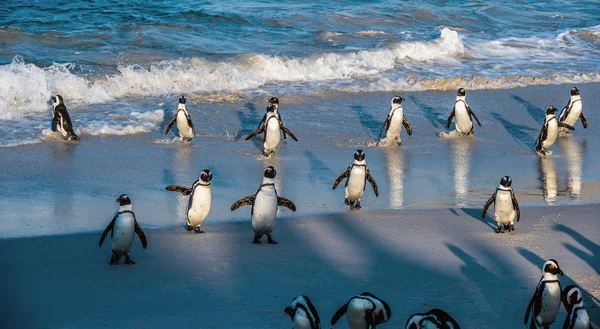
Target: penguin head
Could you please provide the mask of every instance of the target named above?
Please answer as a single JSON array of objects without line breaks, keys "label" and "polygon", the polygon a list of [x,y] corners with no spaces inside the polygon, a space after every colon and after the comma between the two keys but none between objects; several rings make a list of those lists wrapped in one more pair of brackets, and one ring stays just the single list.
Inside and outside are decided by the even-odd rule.
[{"label": "penguin head", "polygon": [[354,154],[354,159],[358,161],[363,161],[365,158],[365,154],[362,149],[357,149]]},{"label": "penguin head", "polygon": [[570,95],[573,96],[579,95],[579,91],[577,87],[572,87],[570,91]]},{"label": "penguin head", "polygon": [[274,112],[275,110],[275,105],[273,104],[269,104],[266,109],[267,112]]},{"label": "penguin head", "polygon": [[510,187],[512,183],[512,179],[508,176],[504,176],[501,180],[500,185],[501,185],[505,187]]},{"label": "penguin head", "polygon": [[54,107],[55,107],[61,104],[65,104],[64,103],[63,99],[61,95],[50,96],[50,103],[51,101]]},{"label": "penguin head", "polygon": [[268,166],[264,171],[264,177],[269,178],[275,178],[277,172],[273,166]]},{"label": "penguin head", "polygon": [[119,198],[115,201],[119,202],[120,206],[129,205],[131,205],[131,201],[127,194],[123,194],[119,196]]},{"label": "penguin head", "polygon": [[210,183],[212,179],[212,174],[210,170],[206,169],[202,171],[199,178],[200,180],[206,183]]},{"label": "penguin head", "polygon": [[184,95],[182,95],[179,99],[179,104],[184,104],[186,103],[186,99]]},{"label": "penguin head", "polygon": [[466,96],[466,90],[463,88],[459,88],[457,92],[457,96]]},{"label": "penguin head", "polygon": [[397,104],[401,104],[404,100],[403,98],[399,96],[395,96],[394,98],[393,96],[391,103],[393,104],[391,105]]},{"label": "penguin head", "polygon": [[268,101],[269,104],[277,104],[278,106],[279,102],[279,101],[277,97],[271,97]]},{"label": "penguin head", "polygon": [[565,288],[562,296],[563,298],[563,302],[568,311],[573,306],[583,302],[582,295],[580,289],[575,285],[570,285]]},{"label": "penguin head", "polygon": [[561,276],[565,273],[561,270],[557,261],[553,259],[548,259],[544,264],[543,269],[543,273],[549,273],[555,275],[560,274]]},{"label": "penguin head", "polygon": [[555,113],[557,110],[555,107],[551,106],[549,106],[546,111],[546,115],[550,115],[555,114]]}]

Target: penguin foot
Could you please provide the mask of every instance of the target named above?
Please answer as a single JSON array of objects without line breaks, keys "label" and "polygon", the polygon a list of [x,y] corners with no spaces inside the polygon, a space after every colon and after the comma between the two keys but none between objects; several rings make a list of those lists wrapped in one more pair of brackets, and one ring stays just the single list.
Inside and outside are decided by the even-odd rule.
[{"label": "penguin foot", "polygon": [[195,233],[199,234],[200,233],[202,234],[206,232],[199,229],[201,228],[197,227],[194,229]]},{"label": "penguin foot", "polygon": [[344,202],[346,205],[350,205],[352,209],[352,207],[351,203],[349,199],[349,198],[346,197],[344,201]]},{"label": "penguin foot", "polygon": [[514,224],[510,224],[509,227],[508,231],[511,232],[515,231]]},{"label": "penguin foot", "polygon": [[119,257],[115,254],[113,253],[111,256],[111,258],[109,264],[111,265],[115,265],[119,263],[119,258],[121,257]]},{"label": "penguin foot", "polygon": [[125,264],[132,265],[136,263],[130,259],[129,255],[125,255],[126,258],[125,263]]},{"label": "penguin foot", "polygon": [[194,227],[190,225],[187,225],[187,230],[190,231],[194,230]]},{"label": "penguin foot", "polygon": [[361,209],[360,200],[358,200],[355,205],[354,208],[357,210]]},{"label": "penguin foot", "polygon": [[260,240],[261,236],[257,234],[255,234],[254,239],[252,243],[255,244],[261,244],[261,241]]},{"label": "penguin foot", "polygon": [[266,236],[268,237],[267,243],[270,244],[278,244],[278,242],[274,241],[271,236],[271,235]]},{"label": "penguin foot", "polygon": [[501,227],[499,226],[495,232],[496,233],[503,233]]}]

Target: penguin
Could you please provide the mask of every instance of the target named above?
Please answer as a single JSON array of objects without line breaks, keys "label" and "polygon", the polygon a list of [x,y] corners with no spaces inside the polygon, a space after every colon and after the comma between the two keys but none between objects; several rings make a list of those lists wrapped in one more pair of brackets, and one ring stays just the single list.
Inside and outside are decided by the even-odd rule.
[{"label": "penguin", "polygon": [[291,305],[285,308],[284,312],[290,316],[292,321],[294,324],[293,329],[321,329],[320,320],[315,307],[314,306],[308,296],[302,295],[293,299]]},{"label": "penguin", "polygon": [[271,234],[275,226],[278,206],[283,206],[295,212],[296,208],[295,204],[288,199],[278,196],[277,192],[274,185],[276,173],[274,166],[268,166],[264,171],[263,180],[261,185],[255,194],[250,196],[245,197],[234,202],[231,207],[231,212],[243,206],[251,205],[251,217],[254,234],[253,244],[260,244],[261,237],[266,234],[268,239],[268,244],[278,244],[272,238]]},{"label": "penguin", "polygon": [[535,142],[535,148],[537,153],[542,155],[553,154],[547,150],[555,141],[558,135],[558,128],[563,127],[572,130],[576,129],[570,125],[566,123],[559,123],[556,118],[555,113],[557,109],[553,106],[549,106],[546,110],[546,114],[543,126]]},{"label": "penguin", "polygon": [[195,131],[193,123],[189,114],[186,108],[186,98],[182,95],[179,99],[178,109],[175,116],[171,120],[167,126],[164,134],[168,134],[172,126],[176,123],[179,132],[180,140],[185,141],[191,142],[195,135]]},{"label": "penguin", "polygon": [[61,95],[54,95],[56,96],[51,96],[50,100],[53,104],[53,118],[51,126],[51,130],[54,132],[57,132],[61,134],[65,140],[72,141],[79,141],[80,137],[75,134],[70,117]]},{"label": "penguin", "polygon": [[131,249],[134,238],[134,233],[138,235],[144,249],[147,247],[147,242],[145,234],[137,222],[135,215],[132,210],[132,206],[130,198],[126,194],[122,194],[117,200],[120,206],[113,218],[102,234],[99,243],[99,247],[101,247],[108,232],[111,232],[112,248],[112,253],[109,264],[114,265],[118,264],[121,257],[125,255],[126,259],[125,264],[136,264],[129,258],[129,253]]},{"label": "penguin", "polygon": [[514,231],[514,225],[515,217],[517,222],[520,220],[520,210],[518,202],[511,186],[513,180],[508,176],[504,176],[492,196],[488,199],[483,208],[482,213],[482,219],[484,219],[486,215],[489,206],[494,202],[494,213],[497,224],[497,228],[496,233],[503,233],[501,228],[503,224],[505,230],[509,232]]},{"label": "penguin", "polygon": [[345,314],[347,313],[347,322],[350,329],[375,329],[377,325],[387,322],[391,316],[391,310],[388,304],[382,300],[367,291],[361,294],[353,297],[336,312],[331,319],[331,325],[334,326],[339,319]]},{"label": "penguin", "polygon": [[390,111],[385,121],[384,122],[379,134],[380,142],[381,144],[381,135],[385,129],[386,133],[384,140],[393,140],[399,145],[402,143],[401,134],[402,127],[403,125],[410,137],[412,134],[412,128],[410,124],[406,118],[403,114],[403,109],[401,104],[404,100],[401,96],[396,96],[392,98]]},{"label": "penguin", "polygon": [[433,309],[425,313],[416,313],[410,316],[405,325],[405,329],[460,329],[460,327],[456,321],[447,313],[442,310],[438,309]]},{"label": "penguin", "polygon": [[188,231],[194,230],[197,233],[205,233],[205,231],[200,230],[200,226],[207,217],[210,211],[211,205],[211,186],[212,174],[210,170],[206,169],[201,172],[201,173],[198,179],[193,183],[191,188],[175,185],[170,185],[165,188],[168,191],[178,192],[184,195],[190,195],[186,211],[186,219]]},{"label": "penguin", "polygon": [[542,276],[532,297],[527,307],[524,319],[524,324],[527,324],[531,312],[532,314],[530,325],[530,329],[536,329],[536,325],[548,329],[551,324],[555,321],[560,307],[562,290],[557,274],[564,275],[563,271],[561,270],[557,261],[553,259],[550,259],[543,264]]},{"label": "penguin", "polygon": [[263,124],[244,139],[248,140],[257,135],[264,132],[263,141],[263,156],[270,156],[274,152],[280,141],[280,131],[288,135],[297,142],[298,140],[294,134],[287,128],[283,124],[275,113],[276,106],[273,104],[269,104],[266,110],[266,118]]},{"label": "penguin", "polygon": [[361,208],[360,202],[366,187],[366,180],[370,183],[377,198],[378,196],[378,187],[368,168],[365,158],[365,153],[360,148],[354,152],[354,161],[349,167],[336,178],[332,188],[334,191],[341,181],[347,178],[345,186],[345,204],[350,206],[351,210]]},{"label": "penguin", "polygon": [[568,314],[563,325],[563,329],[592,329],[590,318],[583,304],[583,297],[579,288],[574,285],[569,285],[564,290],[562,295],[563,299],[563,303]]},{"label": "penguin", "polygon": [[[562,110],[560,114],[558,119],[559,123],[564,123],[570,126],[574,126],[577,120],[580,119],[585,130],[588,126],[587,120],[583,112],[582,101],[579,92],[578,88],[574,87],[570,91],[570,98],[566,106]],[[564,135],[568,135],[569,133],[568,129],[563,127],[559,128],[560,133]]]},{"label": "penguin", "polygon": [[[270,105],[274,105],[275,109],[274,112],[278,120],[279,119],[282,123],[283,126],[283,121],[279,112],[279,101],[277,97],[271,97],[268,101],[269,106]],[[259,129],[264,122],[266,121],[268,112],[266,110],[263,116],[256,129]],[[283,135],[284,139],[287,139],[287,135],[285,131],[284,130]]]},{"label": "penguin", "polygon": [[479,120],[466,101],[466,92],[464,88],[458,88],[456,100],[453,108],[447,120],[446,125],[447,128],[450,128],[450,124],[454,116],[456,116],[456,121],[455,125],[457,131],[463,135],[470,135],[474,133],[472,117],[476,120],[479,126],[481,127]]}]

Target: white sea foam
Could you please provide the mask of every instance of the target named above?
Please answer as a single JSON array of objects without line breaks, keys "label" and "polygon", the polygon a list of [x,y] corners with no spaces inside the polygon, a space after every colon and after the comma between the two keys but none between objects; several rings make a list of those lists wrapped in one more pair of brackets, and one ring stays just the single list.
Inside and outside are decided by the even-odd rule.
[{"label": "white sea foam", "polygon": [[137,112],[131,112],[126,120],[119,122],[108,123],[105,121],[93,121],[81,127],[81,131],[83,134],[96,135],[127,135],[150,132],[157,129],[164,118],[164,114],[163,110],[154,110],[156,111],[143,113]]}]

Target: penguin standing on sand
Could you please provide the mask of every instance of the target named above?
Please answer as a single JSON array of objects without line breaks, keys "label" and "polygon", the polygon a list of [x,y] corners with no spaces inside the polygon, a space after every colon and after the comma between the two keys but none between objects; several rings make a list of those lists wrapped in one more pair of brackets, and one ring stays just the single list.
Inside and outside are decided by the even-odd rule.
[{"label": "penguin standing on sand", "polygon": [[378,196],[378,187],[376,181],[371,175],[365,159],[365,153],[360,148],[354,152],[354,161],[348,168],[337,177],[333,185],[334,190],[343,179],[347,178],[345,186],[345,204],[350,206],[350,209],[360,209],[361,207],[360,202],[366,187],[366,180],[370,183],[376,196]]},{"label": "penguin standing on sand", "polygon": [[592,329],[590,318],[583,304],[583,297],[579,288],[574,285],[568,285],[565,289],[562,295],[563,297],[563,303],[568,314],[563,325],[563,329]]},{"label": "penguin standing on sand", "polygon": [[543,275],[538,284],[536,290],[528,304],[524,319],[524,324],[527,324],[531,312],[532,314],[530,325],[530,329],[536,329],[536,325],[541,328],[548,329],[553,322],[555,321],[560,308],[562,289],[557,274],[564,275],[563,271],[561,270],[557,261],[553,259],[550,259],[544,263],[542,273]]},{"label": "penguin standing on sand", "polygon": [[181,141],[185,140],[191,142],[195,135],[195,131],[193,123],[189,114],[186,108],[186,98],[182,95],[179,99],[178,109],[175,116],[171,120],[167,126],[165,132],[167,135],[174,123],[176,123]]},{"label": "penguin standing on sand", "polygon": [[433,309],[425,313],[416,313],[410,316],[405,325],[405,329],[460,329],[460,327],[456,321],[447,313],[442,310],[438,309]]},{"label": "penguin standing on sand", "polygon": [[65,140],[72,141],[79,141],[80,139],[74,132],[70,116],[64,103],[63,99],[61,95],[54,95],[56,96],[51,96],[50,100],[53,104],[53,118],[51,128],[52,132],[57,132],[61,134]]},{"label": "penguin standing on sand", "polygon": [[111,232],[112,248],[112,253],[110,263],[112,265],[118,264],[121,257],[124,255],[126,258],[125,264],[136,264],[129,258],[129,253],[131,249],[134,238],[134,234],[137,234],[141,242],[144,249],[146,249],[147,245],[146,237],[142,229],[137,222],[135,215],[132,210],[132,206],[130,198],[125,193],[116,200],[120,205],[112,220],[103,232],[99,241],[99,247],[101,247],[108,232]]},{"label": "penguin standing on sand", "polygon": [[456,100],[453,108],[447,120],[446,125],[447,128],[450,128],[450,124],[455,115],[456,117],[456,131],[464,135],[470,135],[474,133],[472,117],[476,120],[479,126],[481,127],[479,120],[466,101],[466,92],[464,88],[458,88]]},{"label": "penguin standing on sand", "polygon": [[488,200],[484,206],[482,212],[482,219],[484,219],[489,206],[494,202],[494,213],[497,224],[497,228],[496,233],[503,233],[501,226],[504,226],[504,230],[509,232],[514,231],[514,225],[515,217],[517,222],[520,220],[520,208],[511,185],[513,180],[508,176],[504,176],[501,180],[500,184],[496,189],[493,195]]},{"label": "penguin standing on sand", "polygon": [[285,308],[284,312],[290,316],[292,321],[294,325],[293,329],[321,329],[320,320],[316,310],[308,296],[302,295],[293,299],[291,305]]},{"label": "penguin standing on sand", "polygon": [[[380,142],[393,140],[395,142],[399,145],[401,144],[401,135],[402,125],[405,128],[409,136],[412,135],[412,128],[410,124],[406,118],[403,114],[403,109],[401,104],[404,100],[401,96],[397,96],[391,99],[391,108],[389,114],[384,122],[379,134]],[[386,131],[385,139],[381,140],[381,136],[384,130]]]},{"label": "penguin standing on sand", "polygon": [[257,135],[264,132],[263,141],[263,155],[268,156],[273,153],[280,142],[281,138],[280,132],[290,135],[290,137],[296,141],[298,141],[295,135],[287,128],[283,124],[275,113],[276,106],[273,104],[269,104],[266,110],[268,112],[265,114],[266,118],[263,124],[244,139],[248,140]]},{"label": "penguin standing on sand", "polygon": [[[271,97],[268,101],[269,105],[273,105],[274,107],[274,111],[275,115],[280,122],[281,120],[281,122],[283,126],[283,121],[280,114],[279,109],[279,101],[277,97]],[[265,123],[266,120],[268,115],[268,111],[265,111],[265,113],[263,116],[256,129],[259,129],[263,123]],[[287,139],[287,135],[285,131],[284,130],[283,135],[284,139]]]},{"label": "penguin standing on sand", "polygon": [[367,291],[361,294],[353,297],[336,312],[331,319],[331,324],[333,327],[344,314],[347,314],[346,318],[350,329],[374,329],[378,325],[387,322],[391,316],[391,310],[388,304]]},{"label": "penguin standing on sand", "polygon": [[566,129],[574,130],[574,127],[565,123],[559,123],[556,118],[555,113],[557,109],[553,106],[549,106],[546,111],[544,123],[538,136],[535,143],[535,148],[537,153],[542,155],[551,154],[553,153],[547,150],[555,141],[558,136],[558,131],[559,127],[568,128]]},{"label": "penguin standing on sand", "polygon": [[231,207],[231,212],[243,206],[251,205],[251,217],[253,229],[255,233],[253,243],[260,244],[261,237],[266,234],[268,239],[268,244],[278,244],[272,238],[271,234],[275,226],[278,206],[283,206],[295,212],[296,208],[293,202],[288,199],[278,196],[277,192],[274,185],[276,172],[273,166],[268,166],[264,171],[263,179],[262,183],[257,192],[253,195],[242,198],[233,203]]},{"label": "penguin standing on sand", "polygon": [[170,185],[165,188],[168,191],[178,192],[184,195],[190,195],[186,211],[186,219],[188,232],[193,229],[197,233],[206,233],[200,230],[200,226],[207,217],[209,213],[211,205],[211,186],[212,174],[210,170],[205,169],[194,183],[191,188],[175,185]]},{"label": "penguin standing on sand", "polygon": [[[583,112],[582,102],[581,97],[577,88],[573,87],[570,91],[570,98],[566,106],[562,110],[560,114],[558,119],[559,123],[564,123],[570,126],[574,126],[577,120],[580,119],[585,130],[588,126],[587,120]],[[560,127],[559,130],[560,134],[565,135],[571,134],[569,133],[568,128]]]}]

